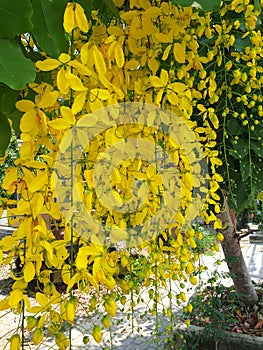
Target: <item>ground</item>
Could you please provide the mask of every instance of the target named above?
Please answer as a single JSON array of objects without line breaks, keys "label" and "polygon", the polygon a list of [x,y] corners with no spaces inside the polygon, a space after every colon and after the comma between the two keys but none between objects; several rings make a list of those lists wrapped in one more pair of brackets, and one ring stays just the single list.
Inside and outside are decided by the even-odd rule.
[{"label": "ground", "polygon": [[[139,350],[151,350],[156,349],[156,341],[160,343],[160,349],[166,337],[166,329],[168,322],[167,318],[162,315],[162,308],[160,304],[159,316],[159,338],[157,341],[155,335],[155,318],[150,315],[139,318],[145,311],[150,302],[147,289],[141,290],[140,299],[136,304],[133,321],[134,323],[134,332],[132,332],[132,319],[128,320],[127,315],[131,312],[128,308],[123,312],[118,312],[112,328],[112,344],[114,349]],[[243,254],[252,278],[255,283],[263,280],[263,244],[249,244],[249,237],[245,237],[241,242]],[[73,329],[72,338],[73,349],[78,350],[83,349],[83,335],[90,334],[93,322],[99,323],[98,316],[93,315],[91,319],[79,310],[77,315],[76,322]],[[18,323],[20,315],[15,315],[12,313],[0,312],[1,323],[0,336],[0,344],[4,344],[10,336]],[[209,267],[208,271],[203,275],[202,279],[209,279],[213,273],[221,274],[228,271],[227,265],[223,262],[220,266],[214,262],[223,258],[223,253],[219,252],[212,256],[207,255],[201,256],[201,261],[204,265]],[[8,276],[8,272],[6,267],[2,267],[0,271],[0,299],[3,299],[8,291],[8,286],[3,282]],[[110,346],[110,331],[105,331],[103,337],[102,346]],[[90,336],[90,343],[85,347],[92,350],[101,349],[101,345],[98,345]],[[52,339],[47,338],[44,344],[37,348],[43,350],[55,344]],[[181,308],[178,307],[173,310],[177,323],[181,323]],[[30,342],[30,334],[27,334],[28,344],[24,350],[35,349]],[[192,288],[188,290],[189,285],[184,288],[189,297],[196,291]],[[231,279],[222,278],[222,283],[227,286],[232,284]],[[162,301],[165,305],[169,300],[165,296],[168,292],[164,289]],[[83,305],[85,305],[85,298],[83,295]],[[0,350],[5,348],[1,345],[0,345]],[[174,284],[173,289],[177,288]]]}]

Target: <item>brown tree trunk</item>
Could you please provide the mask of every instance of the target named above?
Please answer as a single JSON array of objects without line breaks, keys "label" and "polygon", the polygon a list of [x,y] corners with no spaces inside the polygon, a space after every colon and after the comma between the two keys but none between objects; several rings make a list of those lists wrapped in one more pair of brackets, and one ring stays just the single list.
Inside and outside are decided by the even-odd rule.
[{"label": "brown tree trunk", "polygon": [[255,305],[258,301],[258,297],[253,284],[252,283],[250,275],[243,257],[241,249],[236,231],[236,224],[233,215],[229,209],[226,199],[225,198],[224,209],[217,215],[221,219],[224,229],[220,230],[224,236],[224,241],[222,242],[222,246],[226,261],[234,283],[235,290],[242,295],[242,299],[246,305],[251,306]]}]

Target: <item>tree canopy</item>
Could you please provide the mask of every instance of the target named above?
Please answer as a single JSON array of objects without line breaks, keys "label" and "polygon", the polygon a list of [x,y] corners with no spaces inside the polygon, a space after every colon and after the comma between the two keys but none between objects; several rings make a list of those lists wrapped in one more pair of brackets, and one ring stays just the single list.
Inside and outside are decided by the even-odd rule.
[{"label": "tree canopy", "polygon": [[[260,117],[261,113],[260,61],[261,5],[259,0],[253,2],[245,1],[247,8],[243,8],[241,3],[237,11],[227,11],[223,14],[219,11],[220,1],[209,2],[205,1],[196,2],[183,0],[171,1],[182,6],[194,6],[200,12],[207,11],[211,29],[207,28],[203,35],[199,35],[195,49],[198,55],[210,52],[210,56],[218,52],[218,58],[207,63],[202,63],[202,75],[206,74],[206,78],[197,77],[197,69],[192,69],[194,85],[199,87],[199,92],[206,91],[208,75],[215,74],[215,95],[221,98],[217,101],[205,98],[203,105],[214,109],[216,115],[226,116],[217,131],[217,141],[216,148],[219,152],[223,164],[219,172],[223,175],[231,204],[235,209],[242,210],[256,196],[257,192],[262,190],[261,180],[262,176],[261,156],[262,150]],[[5,117],[12,121],[12,126],[16,133],[20,135],[19,124],[22,113],[15,108],[15,102],[20,99],[27,83],[45,81],[51,83],[50,72],[38,72],[35,67],[35,62],[48,56],[56,58],[63,52],[67,52],[69,45],[69,38],[63,27],[63,15],[67,1],[55,1],[28,0],[24,2],[22,7],[20,1],[16,0],[12,2],[6,1],[1,2],[0,15],[2,25],[0,31],[1,66],[0,75],[0,113],[1,125],[0,152],[3,157],[10,140],[11,134],[11,128]],[[120,1],[121,5],[118,10],[113,0],[93,1],[78,0],[77,2],[83,7],[86,17],[91,21],[91,12],[95,9],[99,11],[105,23],[114,17],[119,19],[119,10],[127,10],[129,6],[128,2]],[[236,2],[224,1],[225,6],[234,6]],[[194,108],[193,118],[200,113],[206,113]],[[216,28],[222,28],[222,22],[226,26],[223,31]],[[169,54],[165,64],[169,63]],[[168,46],[164,42],[163,49]],[[230,41],[224,42],[228,37]],[[258,84],[251,82],[257,80]]]},{"label": "tree canopy", "polygon": [[[3,117],[5,116],[12,120],[12,125],[18,135],[19,133],[19,122],[21,115],[15,108],[15,102],[21,97],[21,91],[25,88],[26,84],[41,80],[36,71],[35,62],[43,57],[41,53],[53,57],[58,57],[60,53],[67,52],[69,45],[69,41],[65,33],[63,26],[63,16],[67,2],[66,0],[55,0],[51,1],[35,0],[26,0],[22,2],[18,0],[11,1],[3,0],[0,6],[0,18],[1,22],[0,35],[0,118],[1,123],[0,142],[0,156],[3,156],[11,138],[11,131],[8,121]],[[118,11],[112,0],[92,1],[79,0],[78,3],[82,4],[86,17],[90,18],[92,9],[95,8],[100,10],[105,17],[110,16],[118,16]]]}]

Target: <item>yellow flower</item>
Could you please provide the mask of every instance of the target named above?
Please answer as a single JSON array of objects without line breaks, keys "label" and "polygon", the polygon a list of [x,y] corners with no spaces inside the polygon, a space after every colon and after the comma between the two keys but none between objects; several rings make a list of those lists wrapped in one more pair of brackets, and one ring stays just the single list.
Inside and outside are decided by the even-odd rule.
[{"label": "yellow flower", "polygon": [[16,108],[23,112],[24,112],[20,122],[20,128],[22,132],[34,136],[38,134],[47,134],[47,123],[48,119],[46,115],[43,111],[49,108],[53,107],[57,105],[57,100],[59,95],[58,91],[53,91],[48,88],[40,95],[36,95],[35,99],[35,103],[29,100],[19,100],[16,104]]},{"label": "yellow flower", "polygon": [[78,28],[83,32],[87,33],[89,29],[89,24],[85,15],[84,10],[81,6],[81,5],[75,2],[68,2],[67,5],[64,15],[64,18],[63,25],[66,32],[71,33],[76,26]]},{"label": "yellow flower", "polygon": [[75,314],[77,305],[77,301],[74,299],[70,299],[72,300],[67,301],[65,305],[66,313],[66,318],[68,322],[68,323],[73,324],[75,318]]},{"label": "yellow flower", "polygon": [[217,238],[219,241],[223,241],[224,239],[224,235],[223,234],[219,232],[218,234],[217,232]]},{"label": "yellow flower", "polygon": [[100,343],[102,339],[102,330],[100,326],[95,326],[92,330],[92,335],[94,339],[97,343]]},{"label": "yellow flower", "polygon": [[10,348],[8,349],[13,350],[19,350],[21,347],[21,339],[19,334],[14,334],[14,336],[13,334],[9,340],[10,344]]}]

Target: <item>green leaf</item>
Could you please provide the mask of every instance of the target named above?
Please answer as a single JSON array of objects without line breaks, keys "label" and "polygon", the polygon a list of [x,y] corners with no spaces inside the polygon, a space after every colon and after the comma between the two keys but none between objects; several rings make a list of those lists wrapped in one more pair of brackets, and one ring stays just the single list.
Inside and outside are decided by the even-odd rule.
[{"label": "green leaf", "polygon": [[119,12],[114,3],[113,0],[102,0],[102,1],[105,5],[115,17],[120,18],[120,16]]},{"label": "green leaf", "polygon": [[[258,140],[258,138],[256,139],[251,138],[250,141],[250,146],[257,158],[257,160],[259,160],[261,161],[263,157],[263,148],[262,141]],[[262,131],[261,128],[259,131],[263,132]],[[263,164],[260,166],[263,167]],[[262,133],[261,134],[262,136]]]},{"label": "green leaf", "polygon": [[193,5],[202,9],[203,11],[208,12],[216,12],[219,10],[220,6],[221,0],[209,0],[211,1],[205,0],[200,0],[196,1],[192,0],[171,0],[173,4],[179,5],[184,7],[188,7]]},{"label": "green leaf", "polygon": [[194,0],[171,0],[172,3],[176,5],[181,5],[179,6],[187,7],[192,6],[192,5],[194,2]]},{"label": "green leaf", "polygon": [[7,86],[3,85],[4,86],[0,86],[0,113],[2,113],[10,119],[12,123],[12,128],[16,133],[18,136],[20,133],[20,128],[19,128],[21,116],[24,114],[21,111],[17,110],[15,104],[21,97],[19,91],[15,90],[12,89]]},{"label": "green leaf", "polygon": [[233,49],[234,47],[235,51],[242,52],[247,47],[252,47],[252,44],[249,38],[248,37],[244,38],[242,36],[244,35],[241,33],[235,33],[235,41],[233,45]]},{"label": "green leaf", "polygon": [[[114,3],[113,0],[93,0],[93,7],[96,9],[103,10],[103,8],[106,8],[111,16],[113,15],[115,17],[120,19],[120,15],[119,12]],[[103,16],[106,14],[107,15],[104,11],[100,14]]]},{"label": "green leaf", "polygon": [[15,132],[17,136],[20,135],[21,131],[20,130],[20,120],[23,114],[24,113],[16,109],[14,109],[8,116],[12,123],[12,128]]},{"label": "green leaf", "polygon": [[[240,171],[241,173],[242,179],[245,183],[247,180],[248,179],[250,179],[252,175],[252,169],[250,161],[249,156],[247,156],[245,157],[240,159]],[[250,189],[250,186],[249,187]]]},{"label": "green leaf", "polygon": [[6,115],[13,111],[15,108],[15,104],[17,100],[18,100],[20,96],[19,91],[15,90],[3,85],[4,86],[0,86],[0,112],[1,112]]},{"label": "green leaf", "polygon": [[34,25],[32,32],[35,41],[38,47],[45,51],[49,56],[57,58],[61,52],[68,52],[68,42],[66,39],[63,27],[63,17],[67,1],[68,0],[33,0],[32,4],[34,12],[32,18]]},{"label": "green leaf", "polygon": [[8,146],[10,141],[11,135],[11,130],[9,122],[7,118],[1,113],[0,114],[0,126],[1,124],[0,133],[0,157],[3,157],[5,154],[6,149]]},{"label": "green leaf", "polygon": [[206,0],[198,0],[197,2],[201,5],[202,9],[206,12],[215,12],[219,11],[220,7],[221,0],[214,0],[210,1]]},{"label": "green leaf", "polygon": [[236,193],[237,199],[238,199],[236,208],[234,208],[237,213],[240,212],[242,212],[245,208],[251,204],[251,195],[248,189],[250,189],[249,182],[239,181],[237,183],[237,189]]},{"label": "green leaf", "polygon": [[245,158],[248,154],[248,145],[247,141],[240,138],[239,139],[235,141],[234,139],[232,142],[232,147],[233,148],[229,149],[229,154],[233,156],[235,159],[240,160]]},{"label": "green leaf", "polygon": [[0,38],[12,38],[18,34],[23,34],[30,31],[32,28],[32,24],[30,18],[33,12],[30,0],[1,0],[0,5]]},{"label": "green leaf", "polygon": [[4,83],[13,89],[18,90],[22,89],[27,83],[34,81],[36,72],[34,63],[28,59],[24,57],[23,53],[19,45],[16,41],[12,41],[7,39],[0,39],[0,53],[1,51],[0,60],[0,82]]},{"label": "green leaf", "polygon": [[239,123],[236,119],[232,118],[227,121],[227,128],[229,132],[232,136],[239,135],[241,135],[244,131],[244,126]]},{"label": "green leaf", "polygon": [[257,11],[261,11],[261,4],[260,0],[254,0],[254,10]]},{"label": "green leaf", "polygon": [[89,20],[91,17],[91,13],[93,2],[93,0],[77,0],[77,2],[81,5],[84,10],[86,16]]}]

